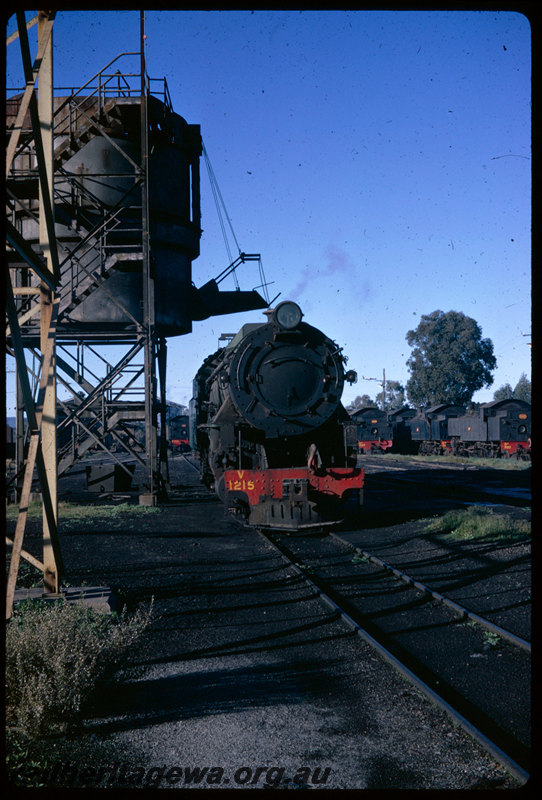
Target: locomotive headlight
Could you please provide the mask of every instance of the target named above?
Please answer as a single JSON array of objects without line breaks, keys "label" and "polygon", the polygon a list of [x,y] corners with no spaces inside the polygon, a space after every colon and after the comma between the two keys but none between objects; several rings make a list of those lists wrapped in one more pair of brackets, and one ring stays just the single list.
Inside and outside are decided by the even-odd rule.
[{"label": "locomotive headlight", "polygon": [[284,301],[276,307],[273,313],[273,317],[276,323],[282,328],[287,330],[291,330],[297,327],[301,320],[303,315],[299,306],[295,303],[291,301]]},{"label": "locomotive headlight", "polygon": [[357,372],[354,370],[349,370],[345,375],[345,379],[348,383],[352,384],[357,382]]}]

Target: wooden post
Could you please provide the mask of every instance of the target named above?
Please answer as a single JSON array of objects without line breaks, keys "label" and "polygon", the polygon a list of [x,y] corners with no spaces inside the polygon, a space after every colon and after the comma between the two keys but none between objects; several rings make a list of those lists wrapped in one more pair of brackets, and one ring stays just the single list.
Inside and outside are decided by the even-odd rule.
[{"label": "wooden post", "polygon": [[[57,594],[59,590],[59,576],[52,543],[52,537],[56,536],[56,524],[58,520],[57,459],[56,413],[57,400],[56,382],[55,345],[53,340],[53,352],[46,378],[41,431],[42,451],[55,522],[55,530],[51,532],[45,509],[43,511],[43,540],[44,592]],[[44,50],[39,72],[38,111],[43,149],[47,188],[40,186],[40,215],[39,219],[40,237],[40,246],[43,251],[49,271],[53,274],[53,264],[51,255],[50,236],[51,227],[47,215],[47,208],[53,209],[53,66],[52,53],[53,37],[51,32]],[[58,302],[53,291],[42,282],[41,288],[40,343],[41,353],[45,352],[50,335],[54,336],[51,326],[53,304]],[[38,13],[38,40],[42,37],[47,22],[42,13]],[[42,361],[42,370],[47,366]],[[47,191],[47,198],[43,197]]]}]

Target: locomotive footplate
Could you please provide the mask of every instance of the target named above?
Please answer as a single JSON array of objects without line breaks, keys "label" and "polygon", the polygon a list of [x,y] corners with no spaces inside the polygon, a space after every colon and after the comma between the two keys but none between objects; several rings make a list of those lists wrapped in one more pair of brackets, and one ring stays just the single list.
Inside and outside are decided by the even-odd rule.
[{"label": "locomotive footplate", "polygon": [[342,468],[321,470],[314,472],[306,468],[288,468],[261,470],[227,470],[224,475],[228,507],[236,513],[243,513],[250,523],[256,526],[279,529],[307,529],[337,524],[337,508],[352,496],[356,506],[361,505],[365,472],[359,468]]}]

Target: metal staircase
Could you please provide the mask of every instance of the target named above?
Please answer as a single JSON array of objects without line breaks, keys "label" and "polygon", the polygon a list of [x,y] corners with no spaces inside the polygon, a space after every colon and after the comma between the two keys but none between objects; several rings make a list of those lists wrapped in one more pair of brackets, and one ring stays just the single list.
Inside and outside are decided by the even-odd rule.
[{"label": "metal staircase", "polygon": [[[141,127],[141,88],[131,89],[128,78],[119,71],[110,73],[107,68],[99,73],[81,90],[55,102],[53,148],[54,177],[53,200],[60,270],[57,334],[57,380],[68,396],[58,400],[58,477],[66,474],[81,457],[95,446],[120,463],[118,452],[126,454],[146,469],[145,449],[135,436],[134,425],[145,423],[150,411],[145,401],[143,354],[147,333],[140,314],[134,314],[117,294],[107,289],[111,277],[125,271],[141,271],[144,257],[141,200],[145,177],[140,158],[135,158],[118,144],[130,137],[139,146]],[[28,240],[36,242],[38,178],[34,167],[33,138],[27,124],[20,137],[18,150],[7,184],[11,220],[28,247]],[[35,312],[39,280],[14,247],[7,254],[9,265],[14,270],[19,324],[27,350],[39,362],[39,321]],[[107,177],[69,168],[70,164],[96,136],[115,148],[123,162],[124,192],[118,192],[113,204],[104,201],[99,192]],[[85,318],[77,315],[89,298],[97,297],[98,291],[126,322],[120,331],[85,324]],[[112,359],[105,354],[113,344],[127,352]],[[40,259],[37,244],[32,243],[33,258]],[[150,410],[156,420],[156,408]]]}]

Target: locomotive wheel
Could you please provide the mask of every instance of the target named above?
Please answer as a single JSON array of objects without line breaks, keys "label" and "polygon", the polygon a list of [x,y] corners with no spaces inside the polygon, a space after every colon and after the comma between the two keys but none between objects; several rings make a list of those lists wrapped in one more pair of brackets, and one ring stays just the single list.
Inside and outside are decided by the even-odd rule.
[{"label": "locomotive wheel", "polygon": [[217,495],[221,501],[221,502],[225,503],[226,499],[226,492],[224,475],[221,475],[219,478],[215,479],[214,490]]}]

